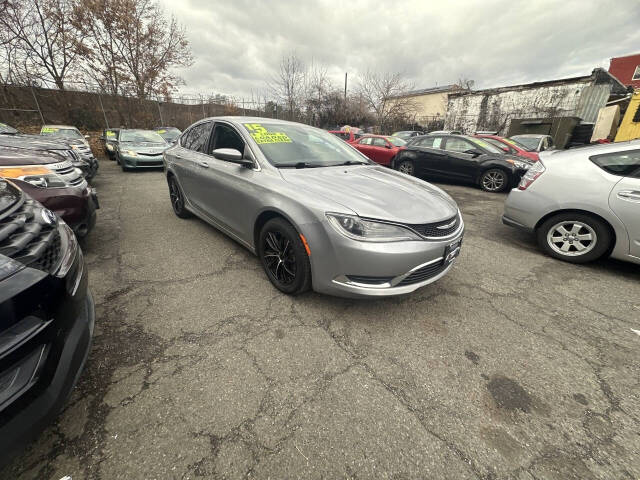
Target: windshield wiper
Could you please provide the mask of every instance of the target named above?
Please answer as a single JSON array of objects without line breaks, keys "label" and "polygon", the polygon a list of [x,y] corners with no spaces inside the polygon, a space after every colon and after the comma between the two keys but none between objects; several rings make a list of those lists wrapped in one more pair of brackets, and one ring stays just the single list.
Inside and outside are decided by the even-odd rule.
[{"label": "windshield wiper", "polygon": [[307,168],[316,168],[322,166],[315,164],[311,164],[307,162],[295,162],[297,163],[279,164],[278,163],[277,168],[294,168],[298,169]]},{"label": "windshield wiper", "polygon": [[358,165],[368,165],[369,163],[361,161],[353,161],[349,160],[342,163],[335,164],[329,165],[332,166],[339,166]]}]

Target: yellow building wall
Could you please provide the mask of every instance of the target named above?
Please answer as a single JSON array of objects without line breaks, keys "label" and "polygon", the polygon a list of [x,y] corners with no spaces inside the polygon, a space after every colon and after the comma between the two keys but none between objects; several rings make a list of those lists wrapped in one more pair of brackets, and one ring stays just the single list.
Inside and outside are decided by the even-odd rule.
[{"label": "yellow building wall", "polygon": [[615,142],[627,141],[629,140],[640,139],[640,122],[633,122],[632,120],[636,113],[640,107],[640,90],[636,90],[631,98],[630,103],[626,111],[615,138]]},{"label": "yellow building wall", "polygon": [[410,100],[415,110],[416,118],[425,117],[435,117],[437,116],[444,117],[447,109],[448,97],[448,93],[444,92],[445,93],[434,93],[407,97],[402,101]]}]

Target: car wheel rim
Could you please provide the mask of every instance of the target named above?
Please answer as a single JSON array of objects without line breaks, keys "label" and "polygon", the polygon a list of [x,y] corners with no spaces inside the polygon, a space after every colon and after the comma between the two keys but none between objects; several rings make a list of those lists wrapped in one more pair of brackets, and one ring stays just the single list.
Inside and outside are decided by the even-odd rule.
[{"label": "car wheel rim", "polygon": [[296,274],[296,261],[292,243],[289,239],[280,232],[276,231],[268,231],[265,236],[264,241],[264,253],[263,255],[266,268],[277,282],[283,285],[290,285],[295,280]]},{"label": "car wheel rim", "polygon": [[180,212],[182,208],[182,198],[180,190],[175,180],[170,181],[170,196],[171,202],[175,212]]},{"label": "car wheel rim", "polygon": [[413,171],[413,165],[407,162],[400,164],[399,171],[401,172],[410,175],[412,175]]},{"label": "car wheel rim", "polygon": [[504,186],[505,182],[505,175],[501,172],[496,171],[492,172],[489,172],[483,176],[483,185],[485,189],[492,191],[500,190]]},{"label": "car wheel rim", "polygon": [[553,226],[548,232],[547,237],[547,241],[552,250],[561,255],[566,256],[579,256],[587,254],[595,248],[597,241],[597,236],[595,231],[592,227],[585,223],[577,221],[563,221]]}]

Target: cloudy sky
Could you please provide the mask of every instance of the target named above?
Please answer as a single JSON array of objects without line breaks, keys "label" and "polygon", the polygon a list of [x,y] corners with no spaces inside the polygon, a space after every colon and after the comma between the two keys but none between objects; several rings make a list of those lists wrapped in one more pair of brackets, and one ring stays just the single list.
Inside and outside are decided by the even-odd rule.
[{"label": "cloudy sky", "polygon": [[211,93],[245,96],[265,89],[265,82],[274,75],[283,55],[293,52],[304,61],[323,65],[337,85],[343,84],[344,72],[349,72],[350,90],[355,89],[358,75],[368,69],[383,71],[401,71],[418,89],[453,83],[461,77],[474,78],[477,88],[482,88],[588,74],[597,66],[608,68],[610,57],[640,52],[640,0],[516,1],[511,0],[423,1],[337,1],[235,0],[161,0],[167,12],[174,14],[187,29],[195,61],[192,67],[177,72],[187,81],[182,92]]}]

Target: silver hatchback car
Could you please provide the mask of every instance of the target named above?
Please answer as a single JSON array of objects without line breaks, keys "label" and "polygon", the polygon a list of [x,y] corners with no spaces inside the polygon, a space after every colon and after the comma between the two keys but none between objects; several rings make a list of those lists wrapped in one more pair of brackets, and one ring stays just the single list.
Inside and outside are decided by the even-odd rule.
[{"label": "silver hatchback car", "polygon": [[579,148],[565,151],[543,152],[539,160],[523,177],[518,188],[512,190],[506,201],[503,222],[508,225],[522,228],[536,233],[539,246],[553,257],[575,263],[584,263],[609,255],[614,258],[640,264],[640,141],[628,142]]},{"label": "silver hatchback car", "polygon": [[378,296],[404,294],[437,280],[449,271],[460,251],[464,225],[459,209],[451,197],[439,188],[423,181],[377,165],[340,139],[322,130],[301,124],[264,118],[222,117],[201,120],[187,129],[174,146],[165,151],[164,159],[172,206],[177,216],[184,217],[194,213],[258,255],[269,279],[282,293],[297,294],[312,288],[319,292],[342,296]]}]

